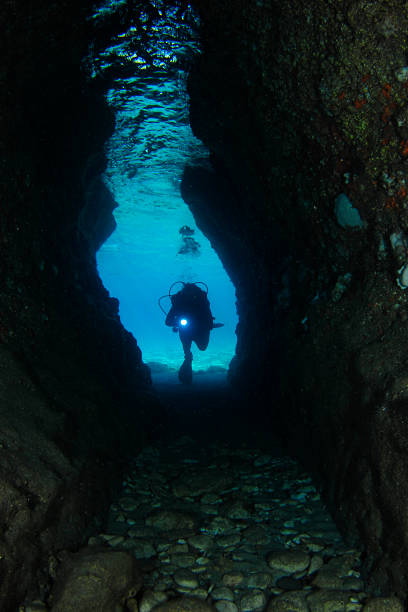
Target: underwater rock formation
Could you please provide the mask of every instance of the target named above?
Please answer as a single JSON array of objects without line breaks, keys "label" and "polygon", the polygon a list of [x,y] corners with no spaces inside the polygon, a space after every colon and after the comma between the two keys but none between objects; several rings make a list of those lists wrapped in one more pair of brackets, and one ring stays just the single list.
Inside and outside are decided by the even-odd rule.
[{"label": "underwater rock formation", "polygon": [[2,525],[0,540],[0,609],[13,610],[33,588],[47,591],[50,562],[59,550],[81,546],[105,512],[120,477],[122,461],[131,444],[134,449],[151,430],[150,419],[160,422],[155,402],[150,399],[150,376],[135,340],[119,323],[117,300],[110,299],[96,272],[95,250],[113,228],[112,209],[114,205],[97,181],[104,168],[103,144],[113,130],[113,119],[100,94],[87,88],[80,65],[89,45],[88,3],[65,1],[54,3],[42,1],[28,8],[24,3],[4,2],[0,9],[2,53],[0,100],[1,219],[0,224],[0,382],[1,393],[0,466],[0,521]]},{"label": "underwater rock formation", "polygon": [[[255,2],[194,0],[201,14],[203,53],[190,78],[192,128],[212,152],[214,175],[210,180],[224,185],[225,198],[200,190],[204,182],[195,169],[185,172],[183,191],[200,224],[219,251],[237,288],[240,319],[237,355],[231,377],[257,399],[260,408],[285,430],[289,445],[320,473],[330,506],[351,542],[361,539],[366,548],[366,567],[373,587],[406,595],[408,575],[401,562],[408,550],[406,531],[408,485],[406,452],[407,442],[407,297],[396,281],[408,258],[407,250],[397,261],[390,236],[404,234],[408,228],[407,153],[407,106],[408,98],[407,43],[408,7],[400,0],[382,3],[287,0]],[[353,223],[338,224],[339,196],[352,203]],[[273,252],[276,235],[281,243]]]},{"label": "underwater rock formation", "polygon": [[110,551],[103,548],[94,548],[88,547],[74,554],[67,554],[63,560],[52,594],[52,611],[57,612],[110,612],[116,608],[118,600],[122,605],[130,598],[134,598],[141,588],[143,583],[142,575],[137,567],[135,558],[129,552],[117,551]]},{"label": "underwater rock formation", "polygon": [[[319,472],[331,508],[351,543],[360,540],[366,548],[365,568],[373,589],[407,596],[408,454],[407,292],[403,291],[408,254],[404,237],[408,232],[406,172],[408,163],[407,58],[408,7],[402,0],[383,3],[291,0],[227,1],[193,0],[202,17],[202,54],[190,78],[191,120],[195,132],[212,152],[213,168],[186,168],[182,190],[198,221],[217,249],[237,288],[239,316],[237,355],[231,368],[231,380],[251,397],[251,403],[276,428],[281,427],[290,447]],[[117,300],[110,299],[95,271],[95,251],[115,225],[110,213],[115,205],[98,180],[105,166],[103,147],[113,128],[113,118],[102,96],[108,83],[88,84],[81,60],[88,56],[91,36],[96,47],[109,39],[110,29],[120,32],[139,3],[125,3],[115,18],[91,34],[91,2],[39,0],[28,13],[23,5],[7,0],[0,6],[2,56],[0,98],[1,221],[0,226],[0,355],[2,407],[0,435],[1,609],[8,611],[40,584],[46,595],[58,551],[81,546],[106,508],[128,447],[137,448],[162,417],[150,393],[150,378],[135,339],[120,325]],[[354,211],[351,223],[339,223],[339,216]]]}]

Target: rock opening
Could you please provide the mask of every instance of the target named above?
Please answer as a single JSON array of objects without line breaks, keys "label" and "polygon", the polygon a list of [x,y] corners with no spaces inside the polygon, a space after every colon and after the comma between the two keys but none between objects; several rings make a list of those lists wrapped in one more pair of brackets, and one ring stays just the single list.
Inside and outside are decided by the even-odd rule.
[{"label": "rock opening", "polygon": [[[206,388],[199,397],[205,423],[214,423],[211,406],[228,416],[219,432],[203,426],[199,445],[174,434],[192,435],[191,398],[171,397],[163,404],[154,393],[137,341],[120,324],[117,301],[109,297],[96,272],[95,252],[112,230],[113,201],[100,179],[106,167],[104,147],[114,130],[114,118],[103,97],[115,78],[131,79],[133,57],[103,55],[110,41],[134,28],[152,28],[161,11],[169,10],[180,25],[190,10],[186,2],[107,1],[97,20],[93,2],[40,0],[29,7],[10,1],[1,4],[0,134],[1,200],[0,247],[0,379],[2,399],[0,434],[1,610],[12,611],[24,600],[27,609],[68,609],[63,589],[94,569],[97,582],[112,575],[105,601],[135,611],[148,590],[156,593],[146,605],[160,609],[277,610],[292,607],[300,609],[401,610],[407,598],[406,535],[408,485],[407,472],[407,215],[406,211],[408,7],[403,0],[375,3],[329,0],[193,1],[200,18],[201,53],[191,68],[188,84],[191,128],[210,153],[211,168],[186,167],[181,184],[183,196],[226,266],[237,291],[239,318],[237,349],[230,376],[235,395]],[[317,486],[350,550],[335,550],[322,531],[312,533],[308,518]],[[280,464],[271,445],[271,429],[279,432],[286,448],[317,475],[313,485],[289,460]],[[239,436],[260,428],[269,440],[269,450],[239,447]],[[206,529],[215,546],[215,556],[206,551],[196,529]],[[265,538],[271,537],[263,567],[248,565],[265,545]],[[159,457],[171,451],[169,481]],[[107,515],[127,533],[107,531]],[[208,432],[217,434],[217,447],[202,444]],[[225,439],[238,421],[237,446]],[[224,472],[239,484],[230,486],[214,476]],[[283,528],[273,522],[283,508],[288,511]],[[186,533],[174,534],[182,511]],[[143,564],[128,552],[139,543]],[[364,550],[361,582],[356,547]],[[149,54],[140,53],[140,62],[149,62]],[[139,589],[144,572],[148,589]],[[172,533],[164,542],[163,525]],[[129,467],[129,455],[140,458]],[[203,481],[214,490],[202,491]]]}]

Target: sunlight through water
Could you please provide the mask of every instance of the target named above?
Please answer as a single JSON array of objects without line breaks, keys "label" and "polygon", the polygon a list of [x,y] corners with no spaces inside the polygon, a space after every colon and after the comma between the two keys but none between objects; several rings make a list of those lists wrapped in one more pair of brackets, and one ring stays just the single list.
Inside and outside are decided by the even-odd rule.
[{"label": "sunlight through water", "polygon": [[[165,316],[158,306],[158,298],[168,293],[171,284],[180,280],[186,282],[204,281],[209,287],[208,296],[214,318],[226,326],[212,331],[209,347],[202,353],[193,345],[193,370],[227,368],[235,352],[237,320],[235,290],[217,255],[206,238],[197,227],[192,214],[180,196],[180,183],[185,164],[208,164],[208,151],[192,133],[188,119],[188,100],[186,92],[186,70],[193,54],[198,52],[196,28],[197,20],[188,6],[180,13],[180,6],[162,8],[160,2],[152,2],[153,11],[140,14],[138,24],[119,36],[98,60],[94,67],[95,72],[105,69],[113,57],[132,64],[132,74],[116,79],[108,94],[108,102],[115,112],[116,128],[106,147],[108,163],[104,178],[118,205],[114,212],[117,228],[97,253],[98,270],[104,284],[112,296],[119,298],[121,322],[135,336],[142,351],[144,361],[178,368],[183,358],[183,351],[177,334],[164,325]],[[189,241],[179,231],[184,225],[194,230]],[[140,32],[145,27],[146,36],[143,40],[143,53],[140,52]],[[170,300],[166,297],[161,303],[167,311],[170,307]]]}]

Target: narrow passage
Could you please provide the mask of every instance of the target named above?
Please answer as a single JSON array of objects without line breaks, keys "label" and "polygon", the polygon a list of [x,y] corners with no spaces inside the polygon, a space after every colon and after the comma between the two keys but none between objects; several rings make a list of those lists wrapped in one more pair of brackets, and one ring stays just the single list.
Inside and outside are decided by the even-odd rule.
[{"label": "narrow passage", "polygon": [[132,552],[140,562],[145,587],[136,597],[140,612],[160,611],[177,612],[216,610],[220,612],[272,611],[313,612],[361,611],[367,598],[359,572],[360,553],[344,544],[310,477],[295,460],[282,454],[282,449],[269,438],[268,453],[264,444],[243,441],[232,410],[227,419],[231,430],[229,436],[226,425],[217,427],[217,410],[226,408],[230,399],[221,381],[217,392],[202,381],[199,392],[175,386],[167,387],[167,401],[181,431],[177,436],[175,428],[168,431],[166,439],[146,447],[131,463],[119,497],[112,505],[106,531],[92,542]]}]

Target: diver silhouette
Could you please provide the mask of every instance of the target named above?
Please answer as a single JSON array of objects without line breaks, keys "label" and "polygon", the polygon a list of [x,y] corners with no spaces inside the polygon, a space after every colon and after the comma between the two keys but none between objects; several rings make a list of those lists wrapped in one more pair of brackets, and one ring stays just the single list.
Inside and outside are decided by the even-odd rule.
[{"label": "diver silhouette", "polygon": [[[171,307],[166,317],[165,324],[173,328],[173,332],[179,332],[179,336],[184,350],[184,361],[179,371],[179,380],[184,384],[191,384],[192,380],[192,364],[193,356],[191,350],[192,342],[195,342],[200,351],[204,351],[208,346],[210,335],[210,331],[215,328],[222,327],[223,323],[214,323],[214,318],[212,315],[209,301],[207,297],[208,289],[204,283],[185,283],[178,281],[170,287],[168,296],[161,297],[169,297],[171,301]],[[172,287],[179,282],[183,285],[181,290],[174,294],[171,294]],[[202,290],[197,284],[202,284],[206,287],[207,291]]]}]

